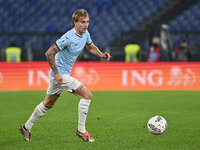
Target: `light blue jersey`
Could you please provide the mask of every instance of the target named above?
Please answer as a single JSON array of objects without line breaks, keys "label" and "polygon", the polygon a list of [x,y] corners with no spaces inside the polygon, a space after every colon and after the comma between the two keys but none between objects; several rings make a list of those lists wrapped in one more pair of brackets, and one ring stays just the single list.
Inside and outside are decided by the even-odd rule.
[{"label": "light blue jersey", "polygon": [[[75,29],[73,28],[64,34],[61,38],[56,41],[56,45],[57,45],[60,51],[57,54],[56,52],[55,59],[56,66],[58,70],[58,71],[61,76],[65,74],[68,75],[72,74],[71,73],[72,68],[77,58],[87,43],[88,44],[92,43],[89,32],[87,31],[84,33],[83,33],[82,37],[76,34]],[[50,71],[49,75],[53,77],[54,77],[54,73],[51,68]]]}]

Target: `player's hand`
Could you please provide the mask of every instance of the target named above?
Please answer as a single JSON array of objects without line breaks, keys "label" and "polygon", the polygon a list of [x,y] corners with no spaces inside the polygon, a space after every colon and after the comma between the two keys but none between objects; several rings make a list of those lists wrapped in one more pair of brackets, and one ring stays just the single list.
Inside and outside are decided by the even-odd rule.
[{"label": "player's hand", "polygon": [[113,57],[109,54],[109,53],[105,52],[102,57],[102,58],[107,59],[107,61],[111,60],[109,59]]},{"label": "player's hand", "polygon": [[57,74],[56,72],[55,77],[59,86],[61,85],[63,79],[61,75],[58,73]]}]

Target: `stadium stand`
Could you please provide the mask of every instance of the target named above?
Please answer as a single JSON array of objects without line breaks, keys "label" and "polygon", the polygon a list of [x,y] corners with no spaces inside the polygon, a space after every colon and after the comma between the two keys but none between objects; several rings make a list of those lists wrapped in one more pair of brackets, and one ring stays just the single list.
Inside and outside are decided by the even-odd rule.
[{"label": "stadium stand", "polygon": [[[193,51],[193,61],[198,60],[199,56],[200,57],[199,53],[199,49],[196,48],[197,47],[199,48],[200,46],[200,24],[200,1],[199,1],[194,5],[192,5],[189,9],[185,11],[180,15],[178,16],[173,20],[169,22],[169,25],[172,32],[171,36],[174,47],[178,47],[180,45],[180,41],[184,38],[188,38],[188,42]],[[185,33],[181,33],[181,31],[186,31]]]},{"label": "stadium stand", "polygon": [[[171,0],[139,0],[141,1],[135,0],[104,0],[100,1],[96,0],[58,0],[49,0],[48,2],[44,0],[1,0],[0,4],[2,17],[0,17],[1,24],[0,29],[0,48],[4,49],[8,46],[10,42],[15,41],[19,47],[26,49],[29,48],[34,49],[34,60],[42,60],[46,58],[39,56],[38,52],[42,53],[63,33],[67,30],[70,29],[72,24],[71,19],[71,15],[76,9],[81,8],[88,10],[91,22],[88,30],[90,31],[94,43],[100,48],[104,49],[109,46],[112,46],[112,42],[117,43],[115,39],[127,39],[124,34],[136,29],[157,14],[173,1]],[[169,23],[171,30],[176,31],[178,29],[186,31],[190,31],[190,29],[199,30],[199,11],[200,3],[198,2],[189,9]],[[116,60],[123,60],[124,56],[122,55],[119,59],[115,56]],[[177,37],[173,35],[173,40],[178,41]],[[121,55],[121,53],[116,50],[116,55]],[[184,24],[180,25],[180,22],[184,20]],[[145,46],[146,40],[147,39],[142,40]],[[119,50],[124,52],[124,49],[118,48]],[[197,35],[193,35],[191,38],[195,37]],[[188,17],[192,14],[193,17]],[[116,46],[120,47],[118,43]],[[22,57],[23,60],[26,57]],[[178,1],[180,0],[173,0]]]}]

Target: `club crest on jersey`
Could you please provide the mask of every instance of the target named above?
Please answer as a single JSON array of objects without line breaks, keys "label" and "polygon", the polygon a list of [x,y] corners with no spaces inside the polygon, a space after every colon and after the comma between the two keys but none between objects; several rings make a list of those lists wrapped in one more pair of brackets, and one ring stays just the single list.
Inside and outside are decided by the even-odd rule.
[{"label": "club crest on jersey", "polygon": [[65,40],[62,40],[61,43],[64,44],[65,42]]}]

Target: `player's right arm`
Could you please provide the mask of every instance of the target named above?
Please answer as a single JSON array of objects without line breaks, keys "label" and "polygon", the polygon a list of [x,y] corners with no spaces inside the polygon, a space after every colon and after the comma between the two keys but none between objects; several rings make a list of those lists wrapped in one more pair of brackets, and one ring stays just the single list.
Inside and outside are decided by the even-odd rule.
[{"label": "player's right arm", "polygon": [[63,78],[62,77],[58,72],[55,62],[55,56],[57,52],[58,54],[59,50],[59,49],[56,44],[53,44],[46,52],[45,54],[48,62],[51,68],[55,75],[55,77],[57,81],[58,85],[62,85],[61,84]]}]

